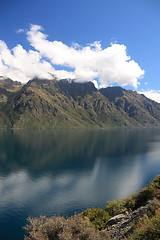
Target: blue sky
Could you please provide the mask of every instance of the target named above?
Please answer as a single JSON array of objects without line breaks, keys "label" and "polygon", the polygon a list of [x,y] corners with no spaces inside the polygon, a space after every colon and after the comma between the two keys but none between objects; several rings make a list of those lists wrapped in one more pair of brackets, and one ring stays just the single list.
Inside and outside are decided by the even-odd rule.
[{"label": "blue sky", "polygon": [[[160,4],[159,0],[101,0],[97,1],[93,0],[44,0],[2,0],[0,4],[0,41],[1,39],[0,54],[1,61],[0,70],[0,74],[12,77],[17,76],[18,80],[25,81],[25,76],[28,80],[34,73],[45,76],[44,72],[50,71],[59,77],[73,77],[80,78],[83,82],[85,78],[98,81],[100,87],[116,85],[120,85],[128,89],[133,89],[144,93],[160,102],[159,92],[160,88],[160,49],[159,45],[160,39],[160,32],[159,28],[160,20]],[[25,68],[20,66],[20,62],[24,63]],[[33,74],[28,74],[30,70]],[[36,64],[32,63],[36,60]]]}]

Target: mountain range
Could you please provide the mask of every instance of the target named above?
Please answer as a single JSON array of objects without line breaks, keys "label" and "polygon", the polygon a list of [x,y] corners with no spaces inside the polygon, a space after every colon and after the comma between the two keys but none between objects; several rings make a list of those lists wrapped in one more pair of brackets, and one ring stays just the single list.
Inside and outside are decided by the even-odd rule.
[{"label": "mountain range", "polygon": [[70,128],[93,127],[160,127],[160,104],[147,98],[143,95],[131,90],[126,90],[120,87],[111,87],[103,88],[98,90],[92,82],[79,83],[69,79],[56,80],[56,79],[51,80],[34,78],[25,84],[9,79],[3,79],[1,76],[0,83],[0,128]]}]

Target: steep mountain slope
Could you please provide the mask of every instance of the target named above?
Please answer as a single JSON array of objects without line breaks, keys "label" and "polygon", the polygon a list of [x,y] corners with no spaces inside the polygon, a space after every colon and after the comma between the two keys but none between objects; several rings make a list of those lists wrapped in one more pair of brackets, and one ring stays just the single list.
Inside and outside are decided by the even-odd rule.
[{"label": "steep mountain slope", "polygon": [[159,125],[160,119],[160,104],[147,98],[143,95],[131,90],[126,90],[119,87],[109,87],[104,89],[100,89],[100,92],[114,104],[117,110],[121,112],[125,112],[129,118],[131,118],[137,121],[137,123],[141,124],[142,126],[146,126],[155,125],[155,126]]},{"label": "steep mountain slope", "polygon": [[27,128],[38,128],[81,127],[95,127],[126,126],[130,127],[135,126],[160,126],[160,104],[157,103],[148,99],[144,96],[132,91],[128,91],[119,87],[108,88],[97,90],[92,82],[78,83],[71,80],[60,80],[52,79],[54,80],[39,79],[35,78],[23,86],[16,82],[10,82],[13,80],[10,80],[9,86],[0,82],[0,100],[1,98],[1,83],[6,99],[0,105],[0,127]]}]

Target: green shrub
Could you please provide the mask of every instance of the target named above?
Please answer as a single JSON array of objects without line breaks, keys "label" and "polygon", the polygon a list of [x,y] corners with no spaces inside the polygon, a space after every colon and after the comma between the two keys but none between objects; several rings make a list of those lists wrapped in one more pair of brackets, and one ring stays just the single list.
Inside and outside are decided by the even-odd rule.
[{"label": "green shrub", "polygon": [[108,214],[111,216],[114,216],[119,214],[123,212],[125,209],[125,201],[123,200],[116,200],[112,201],[108,201],[106,207],[105,206],[105,211],[109,213]]},{"label": "green shrub", "polygon": [[87,217],[94,226],[96,229],[100,230],[105,229],[108,221],[111,217],[108,212],[105,211],[99,208],[93,208],[85,210],[82,214],[83,216]]}]

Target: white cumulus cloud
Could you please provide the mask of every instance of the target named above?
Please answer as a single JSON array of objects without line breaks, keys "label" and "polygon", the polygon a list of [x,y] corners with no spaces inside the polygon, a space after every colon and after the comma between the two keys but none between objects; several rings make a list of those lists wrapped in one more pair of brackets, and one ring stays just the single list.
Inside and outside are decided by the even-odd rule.
[{"label": "white cumulus cloud", "polygon": [[40,55],[37,51],[29,50],[28,52],[20,45],[18,45],[11,50],[9,50],[7,46],[4,42],[0,40],[0,75],[6,77],[8,77],[14,80],[19,80],[17,81],[25,82],[32,78],[36,76],[44,78],[51,78],[51,76],[48,72],[54,72],[54,68],[52,66],[48,61],[42,60]]},{"label": "white cumulus cloud", "polygon": [[151,99],[159,103],[160,103],[160,90],[145,90],[147,91],[144,90],[138,93],[143,94],[146,96],[146,97]]},{"label": "white cumulus cloud", "polygon": [[118,44],[113,44],[109,47],[102,49],[100,42],[95,42],[84,47],[79,46],[79,45],[74,43],[73,46],[68,46],[60,41],[50,41],[47,39],[47,35],[43,34],[42,31],[43,30],[41,26],[31,25],[30,29],[27,34],[30,44],[40,53],[42,57],[46,57],[54,64],[63,66],[73,68],[75,77],[80,81],[87,81],[94,80],[94,78],[99,78],[100,85],[104,87],[112,83],[116,83],[122,86],[130,85],[137,88],[138,83],[138,79],[142,78],[144,74],[144,70],[141,69],[138,64],[127,55],[126,50],[126,46]]},{"label": "white cumulus cloud", "polygon": [[[80,46],[77,42],[69,46],[60,41],[49,41],[47,35],[43,33],[43,28],[38,25],[31,25],[29,30],[27,33],[27,38],[30,44],[33,48],[33,50],[26,51],[20,44],[10,50],[4,42],[0,40],[0,76],[10,77],[12,79],[24,82],[35,76],[43,78],[51,78],[51,74],[56,75],[59,79],[64,78],[74,78],[79,82],[91,81],[97,84],[97,79],[101,88],[115,83],[122,86],[130,85],[137,89],[139,83],[138,79],[142,79],[144,72],[137,63],[128,56],[126,50],[126,46],[122,44],[111,44],[111,46],[103,49],[99,40],[85,46]],[[55,66],[60,66],[61,70],[55,70]]]}]

